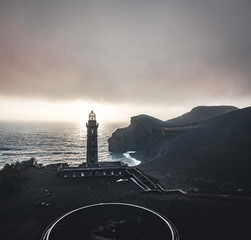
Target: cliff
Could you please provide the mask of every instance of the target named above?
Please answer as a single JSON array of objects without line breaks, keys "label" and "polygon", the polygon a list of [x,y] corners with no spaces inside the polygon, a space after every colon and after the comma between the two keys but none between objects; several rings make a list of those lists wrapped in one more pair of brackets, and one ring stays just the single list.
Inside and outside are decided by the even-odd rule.
[{"label": "cliff", "polygon": [[174,130],[169,132],[165,131],[165,127],[170,125],[162,121],[157,119],[146,115],[140,115],[131,118],[131,123],[127,128],[118,129],[113,133],[111,138],[108,139],[109,147],[109,151],[113,152],[117,152],[136,151],[143,156],[144,160],[149,160],[153,157],[160,151],[161,145],[164,139],[168,139],[173,137],[177,135],[180,131],[178,130]]},{"label": "cliff", "polygon": [[[142,154],[143,158],[142,164],[139,167],[148,174],[158,178],[165,187],[179,187],[187,189],[191,188],[216,192],[218,191],[231,192],[251,191],[251,128],[251,107],[243,109],[238,109],[234,107],[218,106],[220,107],[201,107],[195,108],[190,112],[170,121],[162,121],[143,115],[132,117],[130,126],[116,131],[109,140],[109,145],[110,151],[120,151],[135,150]],[[223,110],[221,115],[219,109]]]},{"label": "cliff", "polygon": [[143,164],[141,168],[149,174],[160,177],[162,182],[165,186],[189,187],[192,186],[202,190],[238,192],[242,191],[247,192],[251,191],[251,124],[251,107],[222,115],[201,123],[197,128],[192,128],[187,131],[182,133],[171,140],[163,143],[162,149],[158,156],[151,162]]},{"label": "cliff", "polygon": [[189,112],[177,118],[166,121],[163,121],[147,115],[140,115],[132,117],[130,125],[128,127],[116,130],[108,140],[109,146],[109,151],[113,152],[117,152],[136,151],[143,156],[144,161],[152,160],[156,155],[158,155],[162,147],[162,142],[172,139],[178,135],[196,125],[194,123],[214,117],[232,111],[239,109],[231,106],[201,106],[193,109]]}]

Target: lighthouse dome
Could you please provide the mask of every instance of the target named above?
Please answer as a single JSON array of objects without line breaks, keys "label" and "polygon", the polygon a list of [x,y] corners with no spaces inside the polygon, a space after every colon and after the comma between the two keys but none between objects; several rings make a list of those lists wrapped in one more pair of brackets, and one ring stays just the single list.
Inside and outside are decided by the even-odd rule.
[{"label": "lighthouse dome", "polygon": [[94,120],[95,121],[96,120],[96,116],[94,112],[92,110],[91,113],[89,115],[89,120]]}]

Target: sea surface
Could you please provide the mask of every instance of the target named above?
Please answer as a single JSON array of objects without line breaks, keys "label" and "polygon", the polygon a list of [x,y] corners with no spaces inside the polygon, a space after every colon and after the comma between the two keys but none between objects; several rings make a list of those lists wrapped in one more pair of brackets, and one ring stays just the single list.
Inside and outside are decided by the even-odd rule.
[{"label": "sea surface", "polygon": [[[0,122],[0,169],[7,163],[11,163],[30,159],[31,157],[35,157],[38,163],[42,163],[44,165],[65,162],[71,164],[79,164],[86,161],[86,129],[85,122],[81,123],[50,123],[32,122],[34,123],[14,122],[8,123],[4,122]],[[130,166],[134,166],[141,163],[130,155],[134,152],[118,153],[112,153],[108,151],[108,139],[117,128],[125,127],[125,124],[104,123],[106,124],[100,124],[98,130],[98,155],[99,161],[122,161]]]}]

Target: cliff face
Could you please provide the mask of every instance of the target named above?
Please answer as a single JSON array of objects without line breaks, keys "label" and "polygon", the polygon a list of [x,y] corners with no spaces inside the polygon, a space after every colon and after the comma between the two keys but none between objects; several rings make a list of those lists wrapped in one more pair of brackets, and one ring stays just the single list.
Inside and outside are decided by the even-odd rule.
[{"label": "cliff face", "polygon": [[210,107],[198,107],[194,108],[191,112],[185,114],[180,117],[166,121],[162,121],[147,115],[141,115],[135,116],[131,118],[131,123],[128,127],[116,130],[108,140],[109,146],[109,151],[113,152],[117,152],[136,151],[139,153],[143,154],[144,161],[150,160],[160,153],[163,143],[172,139],[183,132],[193,127],[193,123],[208,119],[221,114],[232,111],[236,110],[237,108],[230,106],[212,106]]},{"label": "cliff face", "polygon": [[239,110],[214,118],[202,123],[197,127],[184,132],[170,141],[163,143],[162,150],[159,155],[155,160],[148,163],[142,164],[141,168],[148,173],[156,177],[161,178],[162,183],[166,186],[188,187],[193,186],[197,188],[215,191],[225,190],[234,191],[238,190],[247,192],[251,190],[251,107]]},{"label": "cliff face", "polygon": [[[178,187],[187,188],[192,187],[204,190],[219,191],[224,190],[235,191],[240,190],[251,191],[251,107],[243,109],[237,110],[233,107],[220,106],[211,108],[205,107],[195,108],[190,112],[175,120],[165,122],[143,115],[132,117],[130,126],[116,131],[109,140],[109,147],[110,151],[117,151],[124,152],[128,150],[134,150],[143,154],[143,162],[139,167],[147,173],[159,179],[164,186],[169,187]],[[223,114],[218,111],[222,108]]]},{"label": "cliff face", "polygon": [[109,151],[116,152],[137,151],[138,153],[143,155],[145,161],[152,159],[156,155],[158,154],[161,148],[163,141],[170,139],[175,136],[181,131],[175,130],[169,132],[165,131],[165,126],[170,124],[167,124],[163,121],[157,119],[146,115],[140,115],[131,118],[131,123],[127,128],[118,129],[113,133],[111,138],[108,139],[109,147]]}]

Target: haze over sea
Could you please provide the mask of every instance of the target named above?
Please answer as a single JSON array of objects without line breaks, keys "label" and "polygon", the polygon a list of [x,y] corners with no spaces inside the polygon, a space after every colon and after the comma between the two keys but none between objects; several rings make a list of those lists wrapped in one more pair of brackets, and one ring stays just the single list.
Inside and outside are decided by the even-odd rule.
[{"label": "haze over sea", "polygon": [[[35,157],[38,163],[42,163],[44,165],[65,162],[72,164],[79,164],[86,161],[86,129],[85,122],[79,123],[47,123],[35,122],[31,123],[23,122],[0,122],[0,169],[7,163],[11,163],[30,159],[31,157]],[[121,154],[117,153],[110,153],[108,150],[108,139],[117,128],[126,126],[125,124],[113,123],[100,124],[98,131],[98,155],[99,161],[115,161],[119,160],[125,162],[130,166],[139,164],[140,162],[131,156],[129,152]]]}]

